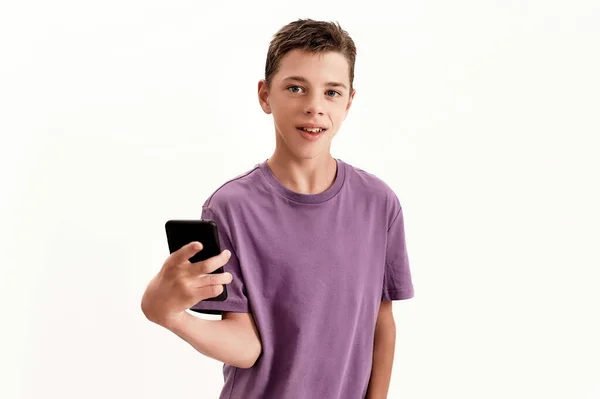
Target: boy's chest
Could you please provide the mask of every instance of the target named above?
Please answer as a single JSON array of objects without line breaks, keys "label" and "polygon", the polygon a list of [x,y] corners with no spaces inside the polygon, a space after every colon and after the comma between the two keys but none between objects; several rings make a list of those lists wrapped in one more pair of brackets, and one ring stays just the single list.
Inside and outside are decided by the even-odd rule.
[{"label": "boy's chest", "polygon": [[266,226],[254,226],[258,232],[238,253],[241,263],[245,265],[245,272],[256,290],[266,299],[275,300],[280,297],[309,298],[326,301],[330,299],[343,300],[345,296],[356,299],[357,293],[380,295],[385,257],[385,227],[377,221],[361,215],[363,217],[343,220],[332,217],[328,219],[303,218],[288,222],[282,221]]}]

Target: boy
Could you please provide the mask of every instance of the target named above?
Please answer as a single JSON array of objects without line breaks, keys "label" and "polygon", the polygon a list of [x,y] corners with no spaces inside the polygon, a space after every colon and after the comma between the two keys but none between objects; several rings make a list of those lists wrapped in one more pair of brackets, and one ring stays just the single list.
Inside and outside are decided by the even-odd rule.
[{"label": "boy", "polygon": [[[169,329],[207,356],[223,361],[224,385],[220,398],[237,399],[293,398],[308,399],[373,399],[386,397],[390,381],[395,341],[395,329],[391,301],[411,298],[414,294],[405,243],[402,208],[396,195],[381,179],[331,156],[330,146],[349,110],[355,94],[353,81],[356,50],[353,41],[339,25],[307,19],[294,21],[280,29],[269,45],[264,80],[258,82],[258,99],[264,112],[273,115],[276,137],[276,149],[271,157],[221,186],[203,204],[202,218],[216,220],[223,253],[206,261],[190,264],[188,260],[202,247],[191,243],[169,256],[162,269],[149,285],[142,301],[142,308],[149,319]],[[222,320],[204,320],[184,311],[189,308],[198,312],[222,315]],[[224,301],[202,301],[220,294],[223,284],[227,284],[228,298]],[[225,274],[206,275],[224,264]]]}]

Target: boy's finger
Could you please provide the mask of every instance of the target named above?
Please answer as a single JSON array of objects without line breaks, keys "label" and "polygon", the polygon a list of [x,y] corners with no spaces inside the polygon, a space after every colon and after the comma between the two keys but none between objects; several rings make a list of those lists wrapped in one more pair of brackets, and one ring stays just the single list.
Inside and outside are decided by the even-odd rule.
[{"label": "boy's finger", "polygon": [[229,250],[223,250],[220,254],[212,257],[200,262],[191,263],[189,268],[190,274],[195,275],[209,274],[223,266],[230,260],[231,254]]},{"label": "boy's finger", "polygon": [[199,241],[195,241],[187,244],[182,247],[171,255],[173,262],[177,265],[181,264],[187,261],[203,248],[203,246]]}]

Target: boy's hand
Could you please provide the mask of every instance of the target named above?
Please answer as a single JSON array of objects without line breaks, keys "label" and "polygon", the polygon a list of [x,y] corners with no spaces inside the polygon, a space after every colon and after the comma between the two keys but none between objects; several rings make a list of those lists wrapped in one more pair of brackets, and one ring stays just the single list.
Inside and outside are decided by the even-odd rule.
[{"label": "boy's hand", "polygon": [[167,258],[158,274],[149,283],[143,296],[141,306],[143,312],[149,320],[167,328],[181,318],[187,309],[207,298],[218,296],[223,290],[223,284],[229,284],[232,280],[232,274],[226,273],[208,274],[226,264],[230,257],[230,252],[226,250],[215,256],[199,262],[192,263],[188,260],[202,249],[202,243],[192,242],[175,251]]}]

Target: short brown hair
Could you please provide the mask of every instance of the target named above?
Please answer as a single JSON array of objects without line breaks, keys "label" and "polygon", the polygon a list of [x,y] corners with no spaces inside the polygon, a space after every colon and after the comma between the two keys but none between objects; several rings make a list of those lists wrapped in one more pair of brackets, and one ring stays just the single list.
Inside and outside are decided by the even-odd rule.
[{"label": "short brown hair", "polygon": [[267,89],[271,84],[272,77],[277,73],[282,57],[291,50],[298,49],[312,53],[322,53],[330,51],[339,52],[347,59],[349,66],[350,89],[352,91],[354,75],[354,69],[356,54],[356,48],[352,39],[346,31],[342,29],[339,23],[335,22],[317,21],[310,19],[299,19],[282,27],[273,37],[270,43],[268,51],[265,69],[265,77]]}]

